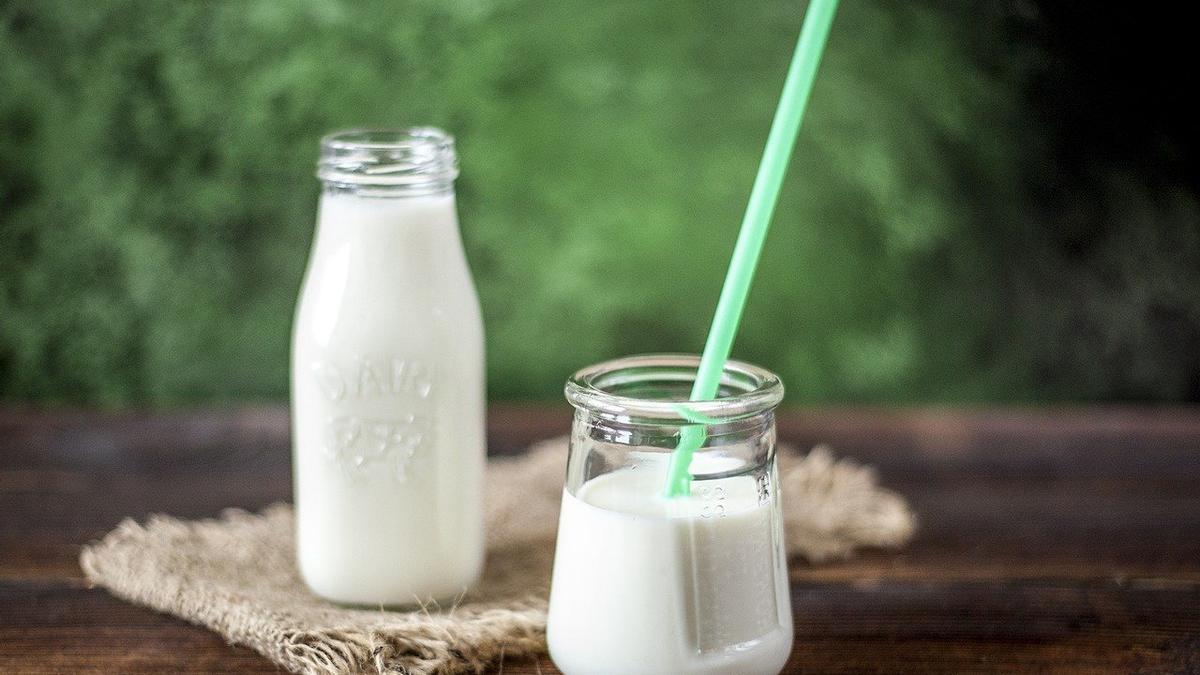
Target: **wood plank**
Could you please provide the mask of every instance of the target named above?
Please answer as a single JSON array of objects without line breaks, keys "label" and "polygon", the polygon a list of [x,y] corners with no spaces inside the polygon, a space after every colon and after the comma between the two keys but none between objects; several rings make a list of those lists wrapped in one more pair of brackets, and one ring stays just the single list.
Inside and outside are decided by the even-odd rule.
[{"label": "wood plank", "polygon": [[[911,499],[922,523],[916,540],[900,554],[871,555],[852,563],[815,569],[820,578],[846,578],[865,574],[901,578],[1011,578],[1037,576],[1090,577],[1149,577],[1167,575],[1200,580],[1200,499],[1191,481],[1163,482],[1075,480],[1066,477],[1055,481],[988,478],[930,472],[926,479],[890,484]],[[240,472],[231,470],[172,474],[80,473],[55,478],[20,489],[0,485],[0,578],[79,577],[76,561],[79,545],[103,535],[125,517],[161,512],[188,518],[210,517],[231,504],[252,510],[289,497],[291,485],[287,473]]]},{"label": "wood plank", "polygon": [[[797,635],[787,672],[851,673],[862,672],[958,673],[984,670],[1058,672],[1188,672],[1200,667],[1200,585],[1187,583],[1131,584],[1046,582],[941,584],[890,582],[886,583],[797,583],[792,590]],[[245,648],[231,647],[214,635],[176,619],[115,600],[102,591],[57,583],[0,582],[0,673],[71,672],[97,669],[110,672],[277,672],[273,665]],[[505,663],[505,673],[557,672],[547,660]]]},{"label": "wood plank", "polygon": [[117,600],[104,591],[62,582],[0,582],[0,672],[8,674],[52,674],[84,672],[131,673],[280,673],[279,669],[271,662],[246,648],[229,646],[220,636],[177,619]]},{"label": "wood plank", "polygon": [[[1095,471],[1020,475],[994,474],[972,469],[952,469],[930,462],[924,470],[904,471],[891,467],[879,468],[884,483],[909,497],[922,522],[918,537],[902,554],[821,569],[826,578],[843,578],[864,574],[910,578],[1007,578],[1033,576],[1122,577],[1173,575],[1200,579],[1200,497],[1194,488],[1197,471],[1144,476],[1098,477]],[[99,468],[0,470],[0,575],[12,578],[78,577],[78,546],[102,535],[125,517],[144,518],[147,513],[162,512],[188,518],[211,517],[230,505],[253,510],[290,497],[291,486],[286,445],[256,450],[252,468],[240,468],[249,451],[201,460],[193,457],[190,466],[124,470]]]},{"label": "wood plank", "polygon": [[[863,459],[888,465],[931,460],[999,467],[1040,468],[1067,466],[1079,460],[1114,470],[1132,467],[1158,472],[1176,463],[1194,469],[1200,461],[1200,407],[1094,407],[1031,409],[848,408],[783,409],[779,415],[780,437],[805,447],[824,442]],[[287,408],[281,406],[151,412],[139,411],[107,412],[65,409],[39,409],[0,405],[0,463],[6,468],[38,467],[120,466],[134,457],[146,469],[163,465],[187,466],[191,460],[185,450],[202,451],[203,461],[234,453],[240,461],[253,465],[256,447],[286,447],[289,436]],[[534,440],[569,432],[570,409],[565,403],[494,405],[489,408],[488,429],[490,448],[494,454],[512,454]]]}]

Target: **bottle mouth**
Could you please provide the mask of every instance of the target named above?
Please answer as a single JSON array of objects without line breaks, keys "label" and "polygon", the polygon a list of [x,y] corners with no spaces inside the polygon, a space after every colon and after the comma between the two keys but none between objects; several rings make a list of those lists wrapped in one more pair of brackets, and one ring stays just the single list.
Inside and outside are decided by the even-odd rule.
[{"label": "bottle mouth", "polygon": [[728,360],[723,370],[717,399],[705,401],[689,401],[688,397],[699,367],[700,359],[697,355],[673,354],[652,354],[626,357],[596,364],[578,371],[566,383],[564,391],[567,399],[575,408],[605,416],[644,420],[667,424],[721,424],[772,410],[781,402],[785,389],[778,376],[768,370],[740,361]]},{"label": "bottle mouth", "polygon": [[322,138],[317,176],[328,185],[346,188],[364,187],[387,188],[415,192],[438,192],[450,189],[459,172],[454,138],[442,130],[432,127],[414,127],[401,129],[351,129],[334,132]]}]

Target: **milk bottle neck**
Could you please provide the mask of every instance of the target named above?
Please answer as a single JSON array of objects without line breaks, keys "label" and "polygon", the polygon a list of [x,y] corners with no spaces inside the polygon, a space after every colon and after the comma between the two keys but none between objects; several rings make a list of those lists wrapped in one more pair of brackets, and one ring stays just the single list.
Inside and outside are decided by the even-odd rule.
[{"label": "milk bottle neck", "polygon": [[459,173],[454,138],[439,129],[428,127],[416,127],[406,129],[384,130],[359,129],[336,132],[322,139],[317,175],[323,181],[324,195],[356,196],[373,199],[404,199],[452,194],[454,181]]},{"label": "milk bottle neck", "polygon": [[322,194],[316,236],[316,255],[320,257],[345,256],[355,274],[426,274],[430,279],[443,277],[458,267],[465,269],[465,258],[459,231],[453,192],[385,197],[365,196],[359,192],[327,190]]},{"label": "milk bottle neck", "polygon": [[432,126],[391,130],[352,130],[336,132],[322,139],[317,174],[323,185],[316,240],[318,255],[327,256],[338,250],[362,267],[362,272],[375,274],[400,264],[412,273],[433,261],[465,266],[455,210],[454,181],[458,173],[454,138]]}]

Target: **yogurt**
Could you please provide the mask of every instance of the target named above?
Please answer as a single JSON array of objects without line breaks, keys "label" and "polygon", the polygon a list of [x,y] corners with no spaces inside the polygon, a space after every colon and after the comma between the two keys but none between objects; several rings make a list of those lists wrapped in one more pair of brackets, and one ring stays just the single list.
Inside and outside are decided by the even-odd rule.
[{"label": "yogurt", "polygon": [[783,668],[792,646],[792,622],[780,521],[775,517],[774,496],[749,476],[694,482],[691,497],[668,500],[658,496],[664,480],[661,471],[622,469],[585,482],[574,495],[564,490],[548,619],[548,641],[552,660],[566,675],[658,675],[775,674]]}]

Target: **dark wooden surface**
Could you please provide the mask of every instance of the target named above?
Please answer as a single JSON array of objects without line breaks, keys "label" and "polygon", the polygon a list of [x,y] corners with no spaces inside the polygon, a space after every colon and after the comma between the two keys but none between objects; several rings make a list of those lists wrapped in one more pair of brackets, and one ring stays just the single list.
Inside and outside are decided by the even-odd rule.
[{"label": "dark wooden surface", "polygon": [[[1087,672],[1200,672],[1200,409],[1093,408],[1044,411],[834,410],[794,411],[781,415],[781,438],[805,447],[819,441],[878,467],[883,483],[909,496],[921,519],[920,534],[903,552],[869,552],[850,562],[815,568],[792,566],[796,642],[787,672]],[[21,410],[0,408],[0,673],[139,672],[278,672],[267,660],[184,622],[115,600],[102,590],[88,588],[76,564],[79,545],[101,535],[124,517],[163,512],[185,517],[211,516],[228,505],[254,509],[290,496],[287,416],[282,408],[153,414]],[[493,408],[489,433],[493,453],[515,453],[532,440],[565,432],[570,417],[565,406]],[[504,663],[504,674],[558,672],[544,661]]]}]

